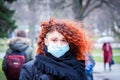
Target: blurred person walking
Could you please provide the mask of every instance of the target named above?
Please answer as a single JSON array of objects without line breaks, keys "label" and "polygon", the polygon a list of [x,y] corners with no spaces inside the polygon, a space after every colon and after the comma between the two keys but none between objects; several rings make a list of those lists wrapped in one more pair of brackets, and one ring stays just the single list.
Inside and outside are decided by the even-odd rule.
[{"label": "blurred person walking", "polygon": [[31,47],[31,44],[29,39],[27,39],[27,36],[25,32],[26,31],[20,30],[18,32],[17,30],[16,37],[9,40],[8,43],[8,47],[9,47],[6,51],[6,53],[3,60],[2,65],[2,70],[3,70],[5,75],[7,79],[8,80],[19,80],[19,78],[20,70],[17,70],[21,68],[23,64],[29,61],[34,59],[34,55],[35,56],[33,51],[33,47]]},{"label": "blurred person walking", "polygon": [[104,66],[104,70],[106,70],[106,65],[108,62],[110,72],[111,70],[111,66],[113,63],[113,55],[112,48],[109,42],[105,42],[103,45],[102,50],[103,50],[103,54]]},{"label": "blurred person walking", "polygon": [[93,70],[95,65],[95,61],[93,55],[91,53],[87,53],[85,54],[86,58],[86,67],[85,68],[87,76],[87,80],[93,80]]}]

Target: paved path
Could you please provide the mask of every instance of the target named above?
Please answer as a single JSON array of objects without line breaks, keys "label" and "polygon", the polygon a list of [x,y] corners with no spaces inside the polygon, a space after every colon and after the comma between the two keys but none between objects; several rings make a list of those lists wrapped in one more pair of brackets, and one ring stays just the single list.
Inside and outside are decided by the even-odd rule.
[{"label": "paved path", "polygon": [[107,65],[107,68],[104,72],[103,63],[100,63],[96,62],[96,64],[94,68],[94,74],[93,72],[94,80],[120,80],[120,64],[116,64],[112,65],[112,69],[110,72]]}]

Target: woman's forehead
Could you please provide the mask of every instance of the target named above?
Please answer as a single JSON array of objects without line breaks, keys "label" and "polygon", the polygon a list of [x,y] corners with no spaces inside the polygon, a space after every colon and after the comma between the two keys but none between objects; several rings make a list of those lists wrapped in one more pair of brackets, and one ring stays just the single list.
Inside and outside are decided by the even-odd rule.
[{"label": "woman's forehead", "polygon": [[62,34],[55,30],[56,31],[49,32],[47,33],[46,38],[56,37],[60,38],[64,38],[64,36]]}]

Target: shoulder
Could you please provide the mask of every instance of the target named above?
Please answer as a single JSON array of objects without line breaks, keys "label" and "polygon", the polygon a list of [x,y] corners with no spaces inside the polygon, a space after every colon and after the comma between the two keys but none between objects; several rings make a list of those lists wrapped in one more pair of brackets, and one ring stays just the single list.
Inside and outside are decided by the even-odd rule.
[{"label": "shoulder", "polygon": [[34,61],[36,60],[32,60],[28,62],[23,65],[23,68],[30,70],[32,70],[34,67]]},{"label": "shoulder", "polygon": [[33,73],[35,68],[34,64],[34,60],[32,60],[28,62],[23,65],[22,70],[23,73],[32,74]]},{"label": "shoulder", "polygon": [[34,64],[34,60],[32,60],[28,62],[23,65],[22,70],[26,71],[27,72],[32,73],[33,72],[35,67]]},{"label": "shoulder", "polygon": [[24,64],[21,70],[20,75],[20,80],[32,80],[32,79],[34,75],[34,68],[35,70],[34,64],[34,60],[33,60],[31,61],[30,61]]}]

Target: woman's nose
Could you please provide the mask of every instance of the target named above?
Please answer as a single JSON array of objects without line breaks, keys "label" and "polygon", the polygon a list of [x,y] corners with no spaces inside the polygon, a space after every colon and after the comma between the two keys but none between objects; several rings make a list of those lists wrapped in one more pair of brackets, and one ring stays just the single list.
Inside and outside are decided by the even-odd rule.
[{"label": "woman's nose", "polygon": [[63,45],[61,41],[58,41],[57,46],[60,47]]}]

